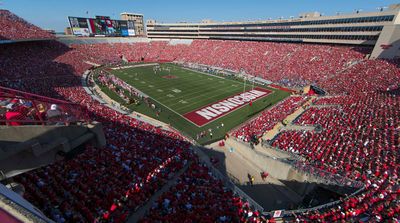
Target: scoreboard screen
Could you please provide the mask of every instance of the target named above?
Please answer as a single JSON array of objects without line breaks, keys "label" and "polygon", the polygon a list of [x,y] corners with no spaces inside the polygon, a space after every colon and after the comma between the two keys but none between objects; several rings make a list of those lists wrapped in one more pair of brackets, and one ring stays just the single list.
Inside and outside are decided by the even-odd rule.
[{"label": "scoreboard screen", "polygon": [[90,32],[88,22],[86,18],[69,17],[70,26],[73,34],[75,35],[84,36],[89,36],[90,34]]},{"label": "scoreboard screen", "polygon": [[134,25],[134,21],[114,20],[110,19],[110,17],[104,16],[96,16],[96,18],[88,18],[72,17],[68,17],[69,22],[73,34],[77,36],[93,36],[97,35],[112,36],[135,36]]}]

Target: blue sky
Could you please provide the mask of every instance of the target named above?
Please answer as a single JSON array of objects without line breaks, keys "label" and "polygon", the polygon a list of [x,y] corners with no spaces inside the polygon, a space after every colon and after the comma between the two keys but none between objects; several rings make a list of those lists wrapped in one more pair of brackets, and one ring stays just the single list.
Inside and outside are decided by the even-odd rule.
[{"label": "blue sky", "polygon": [[361,9],[364,11],[375,11],[377,7],[400,3],[400,0],[1,0],[0,8],[4,8],[9,10],[24,18],[30,22],[44,28],[54,29],[61,32],[68,25],[67,16],[75,16],[86,17],[86,11],[89,11],[88,17],[93,17],[96,15],[108,15],[115,19],[119,19],[120,12],[135,12],[144,14],[145,19],[155,19],[161,22],[173,22],[182,21],[195,22],[205,19],[211,19],[217,21],[242,21],[259,19],[276,18],[282,16],[286,18],[293,16],[297,17],[302,12],[318,11],[326,15],[333,15],[337,12],[349,13],[357,9]]}]

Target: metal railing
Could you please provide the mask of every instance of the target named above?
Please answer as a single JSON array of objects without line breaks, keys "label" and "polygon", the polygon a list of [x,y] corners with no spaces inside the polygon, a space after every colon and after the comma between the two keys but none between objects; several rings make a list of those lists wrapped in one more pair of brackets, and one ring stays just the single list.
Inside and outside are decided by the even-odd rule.
[{"label": "metal railing", "polygon": [[24,125],[69,125],[77,123],[85,123],[90,122],[90,117],[88,111],[83,107],[78,104],[73,103],[57,99],[47,97],[3,87],[0,87],[0,125],[9,125],[13,126]]},{"label": "metal railing", "polygon": [[[317,206],[311,208],[307,208],[292,210],[283,210],[281,216],[279,216],[284,218],[286,217],[293,216],[293,213],[298,214],[307,213],[307,212],[319,210],[320,211],[324,209],[326,209],[334,207],[343,202],[344,202],[353,197],[356,196],[365,190],[365,186],[364,186],[353,193],[342,200],[338,200],[325,204]],[[272,214],[276,211],[272,211],[268,212],[263,212],[263,215],[274,215]]]}]

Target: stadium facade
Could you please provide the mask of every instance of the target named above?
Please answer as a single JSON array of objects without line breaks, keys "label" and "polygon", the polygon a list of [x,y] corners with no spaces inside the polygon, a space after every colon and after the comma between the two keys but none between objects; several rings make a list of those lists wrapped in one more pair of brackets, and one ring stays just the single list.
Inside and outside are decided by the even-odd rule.
[{"label": "stadium facade", "polygon": [[323,16],[319,13],[307,13],[303,14],[298,18],[245,22],[214,22],[206,20],[200,23],[158,23],[152,19],[147,22],[147,34],[149,38],[178,39],[216,39],[229,40],[280,41],[312,43],[346,44],[375,46],[369,58],[391,58],[400,56],[399,49],[400,45],[399,41],[400,37],[400,5],[391,5],[387,10],[383,10],[376,12],[359,12],[351,14],[340,14],[333,16]]}]

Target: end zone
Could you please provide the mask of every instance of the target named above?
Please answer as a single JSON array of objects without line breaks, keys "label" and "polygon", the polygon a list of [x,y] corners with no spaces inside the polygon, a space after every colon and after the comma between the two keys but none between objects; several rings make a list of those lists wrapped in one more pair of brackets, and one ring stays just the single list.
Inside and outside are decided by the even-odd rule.
[{"label": "end zone", "polygon": [[246,91],[230,97],[208,105],[202,107],[196,110],[187,113],[182,116],[186,119],[200,127],[212,122],[219,118],[220,118],[232,112],[261,98],[268,96],[273,91],[259,87],[257,87],[252,90]]}]

